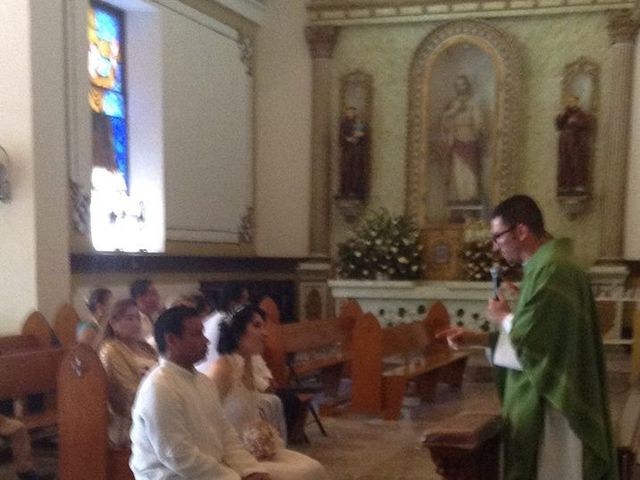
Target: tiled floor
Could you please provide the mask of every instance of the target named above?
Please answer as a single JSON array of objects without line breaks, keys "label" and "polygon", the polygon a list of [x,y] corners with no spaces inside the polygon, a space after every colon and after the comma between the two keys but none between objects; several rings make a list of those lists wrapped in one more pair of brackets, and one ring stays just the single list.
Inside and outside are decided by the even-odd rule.
[{"label": "tiled floor", "polygon": [[[420,444],[420,438],[423,431],[438,422],[464,410],[499,411],[499,404],[493,383],[487,381],[487,370],[483,368],[485,361],[481,354],[473,357],[461,390],[453,390],[445,386],[439,388],[434,402],[427,404],[417,405],[409,399],[400,421],[390,422],[373,417],[352,415],[348,413],[322,420],[330,436],[324,438],[315,424],[311,423],[306,428],[311,444],[296,446],[295,449],[314,457],[326,466],[331,480],[424,480],[439,479],[428,453]],[[622,352],[611,352],[608,357],[611,408],[615,419],[622,407],[629,387],[627,378],[630,364],[629,356]],[[55,450],[48,446],[36,447],[38,467],[40,471],[51,473],[55,471]],[[6,458],[4,464],[0,465],[0,480],[15,480]]]}]

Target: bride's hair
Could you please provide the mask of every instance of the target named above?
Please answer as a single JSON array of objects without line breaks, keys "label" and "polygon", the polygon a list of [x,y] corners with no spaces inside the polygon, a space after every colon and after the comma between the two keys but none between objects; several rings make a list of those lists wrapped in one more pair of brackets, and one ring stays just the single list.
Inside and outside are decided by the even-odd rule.
[{"label": "bride's hair", "polygon": [[258,314],[264,321],[266,317],[264,311],[253,304],[249,304],[219,323],[219,335],[217,347],[218,354],[227,354],[234,353],[239,347],[240,340],[245,333],[255,314]]}]

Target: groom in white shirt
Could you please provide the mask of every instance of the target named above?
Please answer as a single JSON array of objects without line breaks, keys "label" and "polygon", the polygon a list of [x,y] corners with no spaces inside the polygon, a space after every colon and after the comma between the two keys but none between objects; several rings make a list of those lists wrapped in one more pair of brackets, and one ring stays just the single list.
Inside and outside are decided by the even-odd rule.
[{"label": "groom in white shirt", "polygon": [[202,322],[195,310],[187,307],[174,307],[164,312],[158,319],[154,328],[154,336],[162,359],[160,365],[150,372],[140,385],[132,413],[133,425],[131,430],[132,450],[130,466],[137,480],[269,480],[252,455],[243,448],[235,432],[224,417],[217,391],[213,382],[192,367],[205,356],[207,351],[207,341],[203,334]]}]

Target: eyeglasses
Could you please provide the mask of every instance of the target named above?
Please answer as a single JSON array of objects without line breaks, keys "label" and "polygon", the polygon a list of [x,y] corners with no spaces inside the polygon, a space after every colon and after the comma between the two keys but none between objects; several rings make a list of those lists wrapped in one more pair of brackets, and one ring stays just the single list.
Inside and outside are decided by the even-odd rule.
[{"label": "eyeglasses", "polygon": [[516,225],[515,225],[499,233],[497,233],[492,235],[492,240],[495,244],[499,238],[508,233],[514,230],[518,226]]}]

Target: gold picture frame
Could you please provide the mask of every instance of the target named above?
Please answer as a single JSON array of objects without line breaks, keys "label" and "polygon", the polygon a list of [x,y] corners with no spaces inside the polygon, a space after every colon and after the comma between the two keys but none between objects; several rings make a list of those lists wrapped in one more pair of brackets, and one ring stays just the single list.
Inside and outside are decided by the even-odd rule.
[{"label": "gold picture frame", "polygon": [[460,259],[460,253],[463,246],[464,234],[464,224],[427,224],[421,231],[423,247],[423,262],[425,266],[425,278],[429,280],[459,280],[463,278],[462,265]]}]

